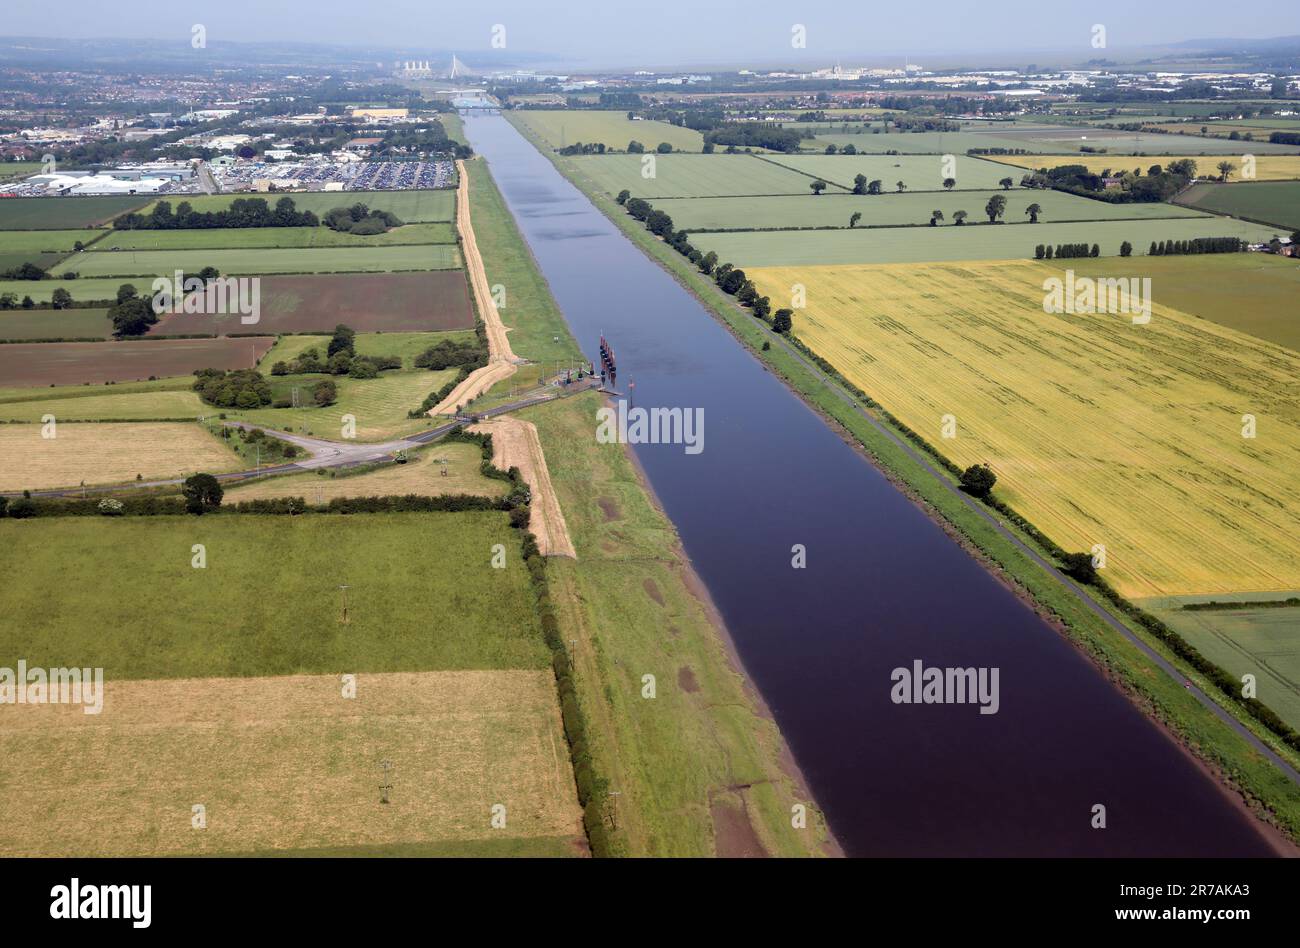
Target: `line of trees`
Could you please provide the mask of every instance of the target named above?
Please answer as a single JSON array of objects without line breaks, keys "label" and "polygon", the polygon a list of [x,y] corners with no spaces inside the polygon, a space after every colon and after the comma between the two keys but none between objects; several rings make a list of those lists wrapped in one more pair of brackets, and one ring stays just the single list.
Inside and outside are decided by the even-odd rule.
[{"label": "line of trees", "polygon": [[755,316],[770,323],[774,331],[787,335],[792,327],[793,312],[789,309],[782,309],[772,312],[770,298],[759,295],[755,286],[742,270],[729,263],[719,263],[716,252],[702,253],[690,243],[686,230],[675,230],[671,217],[664,212],[655,209],[645,200],[632,197],[626,188],[615,198],[633,218],[643,222],[648,230],[660,237],[670,246],[693,263],[702,274],[712,277],[722,291],[733,296],[743,305],[749,307]]},{"label": "line of trees", "polygon": [[1085,243],[1075,243],[1059,244],[1055,246],[1039,244],[1035,249],[1035,259],[1061,259],[1099,257],[1100,253],[1099,245],[1095,243],[1090,245]]},{"label": "line of trees", "polygon": [[235,198],[227,209],[203,212],[195,210],[190,202],[184,201],[177,205],[174,212],[169,201],[159,201],[149,214],[131,213],[119,216],[114,221],[113,228],[121,230],[155,230],[318,226],[320,221],[312,211],[299,212],[292,198],[284,195],[276,203],[273,210],[264,198]]},{"label": "line of trees", "polygon": [[1149,256],[1196,254],[1233,253],[1245,250],[1248,244],[1238,237],[1200,237],[1183,240],[1169,240],[1151,243]]}]

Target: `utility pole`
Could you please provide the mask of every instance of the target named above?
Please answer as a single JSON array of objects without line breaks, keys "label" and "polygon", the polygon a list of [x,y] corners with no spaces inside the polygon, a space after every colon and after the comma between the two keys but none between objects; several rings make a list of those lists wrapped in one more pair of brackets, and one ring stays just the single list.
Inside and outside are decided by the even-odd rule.
[{"label": "utility pole", "polygon": [[348,624],[349,618],[347,591],[351,586],[348,584],[341,584],[337,587],[342,591],[342,609],[340,621],[341,624]]}]

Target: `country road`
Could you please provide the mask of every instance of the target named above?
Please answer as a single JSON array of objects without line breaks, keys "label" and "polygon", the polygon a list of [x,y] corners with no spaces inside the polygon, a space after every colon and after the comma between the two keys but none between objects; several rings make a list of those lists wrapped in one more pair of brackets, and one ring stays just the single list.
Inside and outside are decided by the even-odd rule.
[{"label": "country road", "polygon": [[[397,451],[415,449],[436,440],[456,428],[470,422],[457,419],[402,439],[376,443],[361,443],[320,439],[262,427],[270,435],[304,449],[312,456],[301,461],[213,475],[221,482],[230,483],[276,474],[355,466],[360,464],[389,462]],[[32,497],[80,497],[134,489],[173,486],[183,483],[183,477],[127,483],[30,492]],[[538,395],[511,402],[473,414],[478,419],[489,418],[598,388],[598,380],[588,379],[571,385],[555,394]],[[259,427],[245,422],[230,422],[228,427],[248,429]],[[22,497],[23,491],[0,492],[1,497]]]}]

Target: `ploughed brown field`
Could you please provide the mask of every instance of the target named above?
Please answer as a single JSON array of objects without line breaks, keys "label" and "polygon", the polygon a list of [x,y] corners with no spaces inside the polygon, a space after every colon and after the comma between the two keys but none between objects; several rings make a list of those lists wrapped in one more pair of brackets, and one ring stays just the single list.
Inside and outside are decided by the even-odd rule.
[{"label": "ploughed brown field", "polygon": [[273,336],[236,338],[176,339],[130,342],[9,344],[0,347],[0,387],[46,386],[56,384],[120,382],[186,375],[203,368],[237,369],[254,367],[276,341]]},{"label": "ploughed brown field", "polygon": [[360,332],[385,331],[435,331],[473,328],[474,318],[463,270],[442,270],[399,273],[362,273],[264,276],[260,280],[260,320],[255,324],[243,324],[238,314],[207,316],[179,314],[164,316],[151,331],[151,335],[247,333],[252,332],[283,333],[330,331],[341,322]]}]

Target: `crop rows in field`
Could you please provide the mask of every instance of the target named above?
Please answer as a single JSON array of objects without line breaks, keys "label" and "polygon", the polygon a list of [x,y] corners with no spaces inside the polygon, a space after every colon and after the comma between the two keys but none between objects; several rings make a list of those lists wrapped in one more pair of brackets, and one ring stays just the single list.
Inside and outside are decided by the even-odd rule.
[{"label": "crop rows in field", "polygon": [[[1290,351],[1162,306],[1158,293],[1151,323],[1136,326],[1128,315],[1066,316],[1043,313],[1043,280],[1062,271],[1045,263],[932,264],[928,266],[791,267],[749,271],[761,291],[781,300],[796,282],[807,286],[807,306],[794,319],[799,338],[960,465],[988,461],[999,476],[998,493],[1066,550],[1086,550],[1099,543],[1107,547],[1107,578],[1127,595],[1136,596],[1290,588],[1300,585],[1300,504],[1288,473],[1300,469],[1300,411],[1292,394],[1300,357]],[[958,437],[941,441],[943,416],[955,416]],[[1258,437],[1242,438],[1243,414],[1257,418]]]}]

